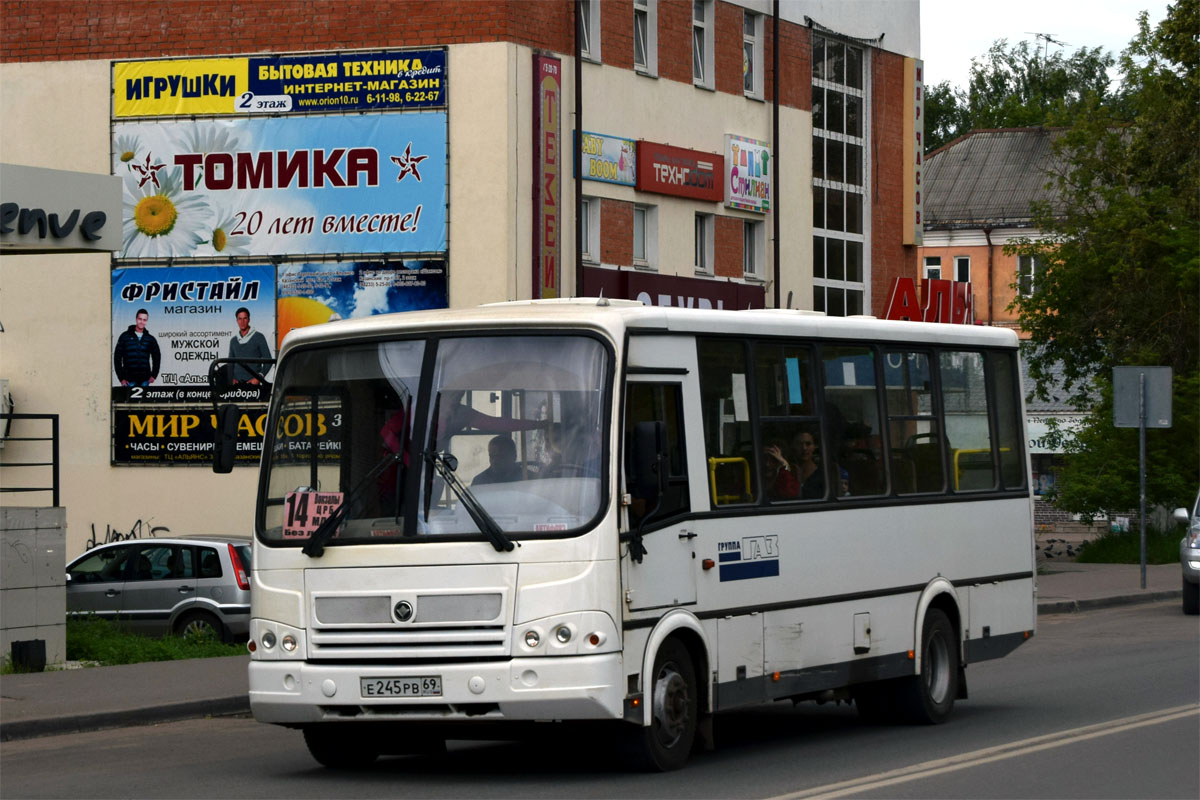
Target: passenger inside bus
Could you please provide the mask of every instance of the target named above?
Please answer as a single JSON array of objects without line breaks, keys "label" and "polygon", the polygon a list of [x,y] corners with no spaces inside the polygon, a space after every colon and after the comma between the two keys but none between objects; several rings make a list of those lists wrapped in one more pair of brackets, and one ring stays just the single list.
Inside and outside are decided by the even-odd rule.
[{"label": "passenger inside bus", "polygon": [[517,461],[517,450],[515,442],[509,435],[503,434],[491,439],[488,444],[489,467],[478,474],[473,481],[473,485],[518,481],[522,479],[521,468]]}]

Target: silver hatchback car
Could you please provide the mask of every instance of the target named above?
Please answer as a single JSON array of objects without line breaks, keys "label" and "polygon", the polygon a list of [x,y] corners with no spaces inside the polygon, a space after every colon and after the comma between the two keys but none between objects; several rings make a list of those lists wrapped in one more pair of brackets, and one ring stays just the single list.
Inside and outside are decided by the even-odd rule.
[{"label": "silver hatchback car", "polygon": [[91,549],[68,564],[66,571],[66,600],[68,616],[93,615],[112,620],[129,630],[150,635],[180,634],[207,629],[224,641],[246,637],[249,629],[251,548],[249,538],[216,536],[145,539],[101,545]]}]

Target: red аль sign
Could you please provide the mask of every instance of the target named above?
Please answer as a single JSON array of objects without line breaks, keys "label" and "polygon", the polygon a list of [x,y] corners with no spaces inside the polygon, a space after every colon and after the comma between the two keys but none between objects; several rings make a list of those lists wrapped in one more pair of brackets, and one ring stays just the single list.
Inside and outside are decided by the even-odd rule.
[{"label": "red \u0430\u043b\u044c sign", "polygon": [[914,278],[899,277],[894,279],[885,312],[885,319],[965,324],[975,324],[972,289],[970,282],[962,282],[940,279],[922,280],[922,293],[925,299],[924,307],[920,304]]}]

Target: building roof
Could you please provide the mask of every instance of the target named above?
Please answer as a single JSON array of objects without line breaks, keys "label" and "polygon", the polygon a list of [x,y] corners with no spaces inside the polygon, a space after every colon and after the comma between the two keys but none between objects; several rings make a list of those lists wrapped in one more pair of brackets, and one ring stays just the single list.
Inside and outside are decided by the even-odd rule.
[{"label": "building roof", "polygon": [[980,130],[973,131],[936,150],[926,157],[923,179],[925,194],[923,201],[924,225],[927,230],[940,229],[994,227],[1026,227],[1031,225],[1031,202],[1048,200],[1053,206],[1059,201],[1056,187],[1047,187],[1059,162],[1052,150],[1052,144],[1066,129],[1041,127]]}]

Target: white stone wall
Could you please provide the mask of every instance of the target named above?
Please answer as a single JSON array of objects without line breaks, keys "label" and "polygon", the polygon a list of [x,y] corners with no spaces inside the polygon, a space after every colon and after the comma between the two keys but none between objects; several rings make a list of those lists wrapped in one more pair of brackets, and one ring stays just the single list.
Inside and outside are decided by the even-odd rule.
[{"label": "white stone wall", "polygon": [[65,562],[65,509],[61,507],[36,508],[22,507],[0,507],[0,651],[6,659],[11,656],[11,642],[43,639],[45,643],[47,664],[60,663],[65,660]]}]

